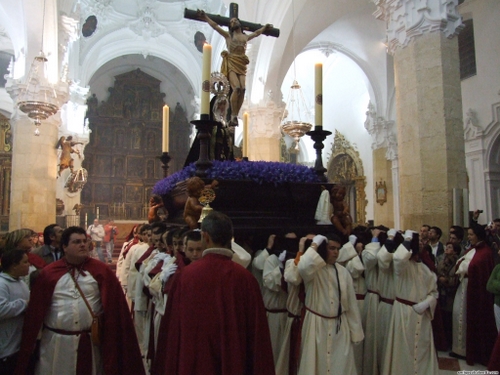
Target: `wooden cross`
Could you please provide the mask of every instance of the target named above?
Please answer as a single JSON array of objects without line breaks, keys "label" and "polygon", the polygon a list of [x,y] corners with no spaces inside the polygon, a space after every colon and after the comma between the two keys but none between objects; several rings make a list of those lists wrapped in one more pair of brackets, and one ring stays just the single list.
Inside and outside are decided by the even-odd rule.
[{"label": "wooden cross", "polygon": [[[207,12],[207,16],[219,25],[222,26],[229,26],[229,21],[233,18],[238,18],[238,4],[234,3],[230,3],[230,13],[229,17],[224,17],[219,15],[209,14]],[[253,32],[263,27],[263,25],[240,20],[241,25],[243,30]],[[204,20],[200,20],[197,15],[197,11],[185,8],[184,17],[185,18],[202,22],[206,22]],[[280,31],[279,29],[273,28],[269,30],[264,32],[263,34],[268,36],[279,37]]]}]

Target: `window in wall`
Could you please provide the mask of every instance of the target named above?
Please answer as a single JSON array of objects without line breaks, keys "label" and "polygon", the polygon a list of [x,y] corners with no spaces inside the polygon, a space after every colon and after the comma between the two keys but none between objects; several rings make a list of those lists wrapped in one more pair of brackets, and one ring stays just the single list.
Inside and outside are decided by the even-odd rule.
[{"label": "window in wall", "polygon": [[464,21],[465,28],[459,33],[458,39],[459,47],[460,69],[460,76],[462,80],[477,74],[476,69],[474,34],[473,23],[472,19]]},{"label": "window in wall", "polygon": [[0,88],[1,88],[5,87],[6,81],[7,80],[3,77],[9,73],[8,68],[10,64],[11,59],[13,58],[13,54],[4,51],[0,51]]}]

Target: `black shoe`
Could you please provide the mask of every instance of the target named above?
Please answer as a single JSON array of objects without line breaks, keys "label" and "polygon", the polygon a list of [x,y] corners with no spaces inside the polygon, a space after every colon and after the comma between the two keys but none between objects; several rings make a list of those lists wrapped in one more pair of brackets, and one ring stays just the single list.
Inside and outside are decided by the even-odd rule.
[{"label": "black shoe", "polygon": [[450,351],[449,354],[449,356],[455,358],[465,360],[466,358],[466,357],[453,352],[454,351]]}]

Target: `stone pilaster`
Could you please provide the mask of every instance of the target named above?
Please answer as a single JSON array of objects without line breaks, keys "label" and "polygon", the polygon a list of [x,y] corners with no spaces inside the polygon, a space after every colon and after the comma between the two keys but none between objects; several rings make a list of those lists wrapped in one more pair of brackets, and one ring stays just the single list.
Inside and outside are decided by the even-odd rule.
[{"label": "stone pilaster", "polygon": [[264,104],[252,107],[247,110],[249,114],[249,129],[248,156],[250,161],[280,161],[280,139],[281,135],[280,128],[280,122],[283,111],[283,108],[279,108],[273,101],[269,100]]},{"label": "stone pilaster", "polygon": [[[377,202],[376,195],[375,190],[372,197],[374,206],[374,220],[377,225],[382,224],[391,227],[395,227],[399,228],[399,180],[397,172],[398,148],[396,128],[394,121],[385,120],[384,116],[379,116],[376,111],[375,106],[370,102],[366,113],[367,118],[364,125],[368,132],[372,136],[373,162],[373,174],[374,182],[373,186],[382,181],[386,183],[387,191],[387,202],[381,204]],[[396,165],[396,174],[394,171]]]},{"label": "stone pilaster", "polygon": [[[33,121],[16,108],[11,122],[13,143],[11,193],[9,223],[9,230],[13,230],[26,227],[41,232],[45,226],[55,222],[56,216],[56,189],[57,167],[58,162],[56,146],[58,138],[58,130],[61,122],[59,112],[48,119],[43,121],[40,127],[40,136],[34,136],[35,127]],[[13,99],[15,104],[21,86],[16,82],[8,81],[7,90]],[[67,97],[62,87],[57,90],[59,106],[63,104]]]},{"label": "stone pilaster", "polygon": [[445,231],[452,223],[452,188],[466,188],[466,177],[462,119],[461,90],[457,39],[453,37],[461,29],[461,21],[456,8],[457,0],[445,2],[437,0],[429,0],[425,2],[410,0],[397,0],[377,1],[378,9],[377,16],[387,21],[388,50],[394,55],[394,62],[396,93],[396,119],[398,134],[398,153],[401,213],[401,229],[417,229],[424,223],[440,226]]}]

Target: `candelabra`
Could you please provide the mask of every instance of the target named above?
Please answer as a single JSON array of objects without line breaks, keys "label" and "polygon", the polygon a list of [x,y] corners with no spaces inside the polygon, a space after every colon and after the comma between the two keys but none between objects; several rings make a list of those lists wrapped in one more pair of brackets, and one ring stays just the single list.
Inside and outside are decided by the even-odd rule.
[{"label": "candelabra", "polygon": [[314,169],[318,175],[318,179],[323,182],[327,182],[327,178],[324,173],[326,172],[326,168],[324,168],[322,158],[322,150],[324,147],[323,141],[327,138],[326,137],[332,134],[332,132],[324,130],[321,125],[316,125],[314,130],[306,133],[307,135],[311,137],[314,142],[314,147],[316,151],[316,157]]},{"label": "candelabra", "polygon": [[195,164],[196,168],[195,175],[201,178],[207,178],[207,170],[212,166],[212,162],[209,159],[209,141],[211,137],[212,128],[216,125],[216,121],[210,120],[210,116],[207,114],[201,114],[200,120],[191,121],[198,131],[198,137],[200,145],[199,154],[199,158]]}]

